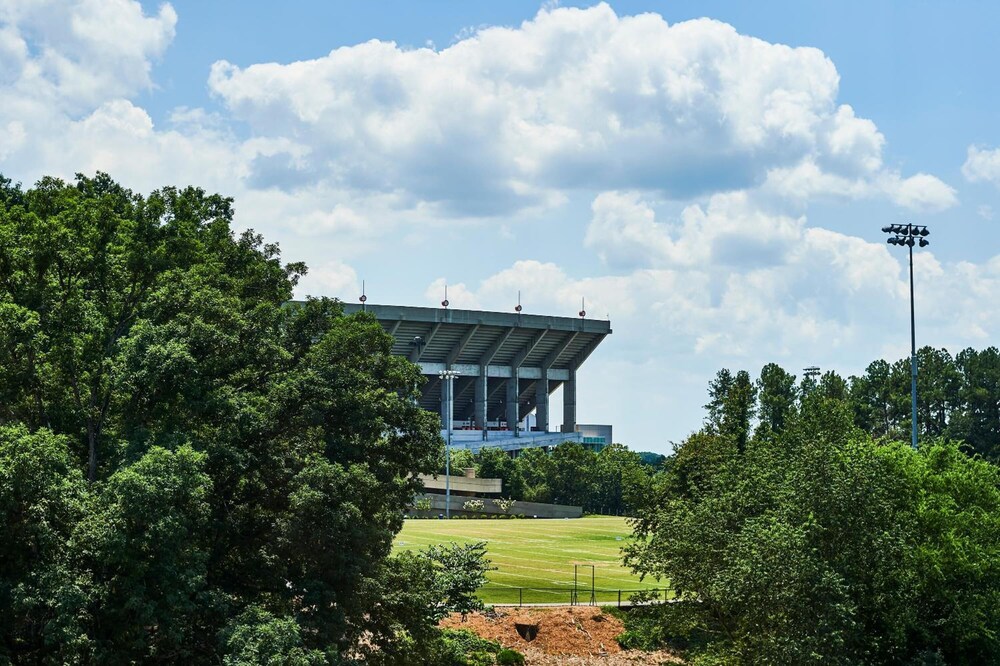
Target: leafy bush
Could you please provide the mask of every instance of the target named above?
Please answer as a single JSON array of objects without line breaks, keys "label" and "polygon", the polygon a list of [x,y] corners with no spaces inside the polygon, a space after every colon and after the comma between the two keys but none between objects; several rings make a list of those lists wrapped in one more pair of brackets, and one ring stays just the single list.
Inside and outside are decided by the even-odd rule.
[{"label": "leafy bush", "polygon": [[444,642],[448,649],[448,653],[456,666],[493,666],[497,663],[496,656],[501,650],[501,646],[498,642],[482,638],[468,630],[460,630],[446,629],[442,632]]},{"label": "leafy bush", "polygon": [[315,650],[308,650],[303,647],[300,627],[292,618],[277,618],[259,607],[250,607],[223,632],[226,656],[223,661],[224,666],[255,666],[259,665],[290,666],[322,666],[328,662],[322,652]]},{"label": "leafy bush", "polygon": [[473,632],[465,629],[444,629],[442,633],[445,641],[459,649],[464,654],[475,652],[487,652],[493,654],[497,653],[501,648],[500,643],[488,639],[482,638]]},{"label": "leafy bush", "polygon": [[524,656],[519,652],[509,648],[505,648],[496,654],[496,662],[498,666],[524,666],[525,662]]},{"label": "leafy bush", "polygon": [[494,569],[486,555],[486,542],[477,542],[466,544],[453,543],[428,547],[423,555],[435,565],[439,594],[444,608],[448,611],[466,614],[484,607],[483,603],[474,593],[487,582],[486,572]]},{"label": "leafy bush", "polygon": [[430,511],[432,507],[432,502],[430,498],[424,497],[420,497],[415,500],[414,505],[415,510],[425,512]]},{"label": "leafy bush", "polygon": [[484,502],[480,499],[471,499],[463,502],[463,508],[465,511],[474,512],[482,511],[484,507]]},{"label": "leafy bush", "polygon": [[504,514],[508,514],[513,507],[516,503],[516,500],[509,498],[497,498],[493,500],[493,504]]}]

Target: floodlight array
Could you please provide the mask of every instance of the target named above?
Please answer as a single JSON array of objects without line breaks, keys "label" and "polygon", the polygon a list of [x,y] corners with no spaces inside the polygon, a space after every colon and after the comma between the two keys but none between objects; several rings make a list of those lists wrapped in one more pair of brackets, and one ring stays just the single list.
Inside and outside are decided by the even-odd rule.
[{"label": "floodlight array", "polygon": [[886,240],[888,244],[899,246],[906,246],[911,248],[917,245],[920,247],[925,247],[930,244],[926,237],[930,233],[926,226],[922,225],[904,224],[893,224],[881,228],[884,233],[895,234]]}]

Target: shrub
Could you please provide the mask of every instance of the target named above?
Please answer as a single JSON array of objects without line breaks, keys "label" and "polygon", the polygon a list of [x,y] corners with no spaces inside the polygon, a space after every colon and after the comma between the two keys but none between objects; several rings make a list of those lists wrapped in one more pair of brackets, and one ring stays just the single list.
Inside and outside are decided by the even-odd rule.
[{"label": "shrub", "polygon": [[504,514],[508,514],[513,507],[516,503],[516,500],[509,498],[497,498],[493,500],[493,504]]},{"label": "shrub", "polygon": [[249,608],[223,631],[226,653],[222,663],[226,666],[250,666],[254,664],[281,664],[285,666],[319,666],[327,661],[322,652],[315,650],[308,650],[303,647],[300,628],[294,619],[275,617],[259,607],[254,606]]},{"label": "shrub", "polygon": [[486,573],[494,568],[486,557],[486,542],[477,542],[467,544],[451,544],[432,546],[425,550],[424,554],[435,566],[437,570],[438,588],[446,610],[464,615],[469,612],[483,608],[483,603],[474,593],[487,582]]},{"label": "shrub", "polygon": [[500,666],[524,666],[525,662],[524,656],[519,652],[508,648],[504,648],[497,653],[496,658],[496,663]]},{"label": "shrub", "polygon": [[432,503],[430,498],[424,497],[420,497],[415,500],[414,505],[415,510],[425,512],[430,511],[432,507]]},{"label": "shrub", "polygon": [[484,502],[479,499],[471,499],[463,502],[463,508],[465,511],[474,512],[482,511],[484,507]]},{"label": "shrub", "polygon": [[442,636],[453,664],[465,666],[493,666],[496,662],[495,655],[501,651],[501,646],[498,642],[482,638],[468,630],[461,630],[446,629],[442,631]]}]

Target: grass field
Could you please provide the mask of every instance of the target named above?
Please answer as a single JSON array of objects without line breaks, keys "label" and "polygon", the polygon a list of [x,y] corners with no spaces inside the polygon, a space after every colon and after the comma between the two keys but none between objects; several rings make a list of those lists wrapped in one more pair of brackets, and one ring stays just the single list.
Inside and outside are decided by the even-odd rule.
[{"label": "grass field", "polygon": [[[597,604],[617,601],[618,590],[631,591],[663,587],[654,581],[641,581],[621,564],[621,548],[628,542],[630,531],[623,517],[587,517],[578,519],[470,520],[407,520],[395,543],[395,548],[400,551],[423,548],[430,545],[451,542],[487,541],[488,555],[497,570],[490,573],[490,582],[480,593],[486,603],[569,603],[573,588],[574,565],[593,565]],[[587,604],[591,595],[591,569],[579,567],[578,602]],[[626,600],[630,593],[622,592],[622,601]]]}]

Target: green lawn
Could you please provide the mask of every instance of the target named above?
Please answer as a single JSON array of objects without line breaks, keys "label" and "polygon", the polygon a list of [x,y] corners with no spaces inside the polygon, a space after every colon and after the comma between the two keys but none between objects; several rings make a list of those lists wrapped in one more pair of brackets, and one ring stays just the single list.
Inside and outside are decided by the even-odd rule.
[{"label": "green lawn", "polygon": [[[450,542],[487,541],[488,556],[498,569],[490,573],[490,583],[480,592],[486,603],[569,603],[573,587],[574,565],[594,565],[594,584],[598,603],[615,602],[620,590],[632,591],[662,587],[662,583],[648,580],[643,582],[621,565],[621,548],[629,541],[630,531],[623,517],[588,517],[579,519],[491,519],[458,520],[408,519],[395,542],[396,550],[420,549],[429,545]],[[579,566],[578,601],[587,604],[591,595],[591,569]],[[622,600],[626,600],[630,593],[622,592]]]}]

